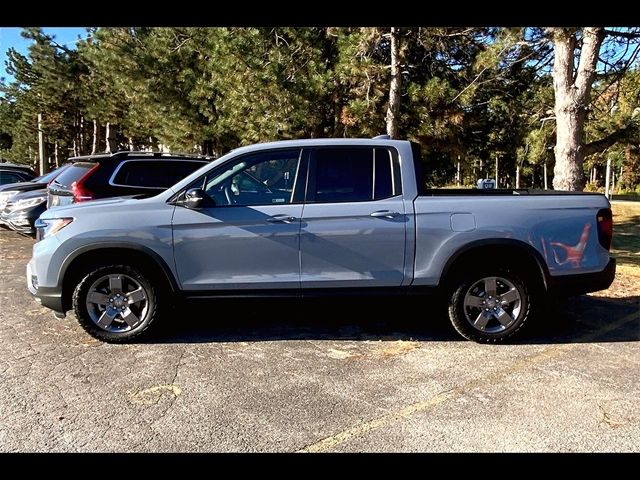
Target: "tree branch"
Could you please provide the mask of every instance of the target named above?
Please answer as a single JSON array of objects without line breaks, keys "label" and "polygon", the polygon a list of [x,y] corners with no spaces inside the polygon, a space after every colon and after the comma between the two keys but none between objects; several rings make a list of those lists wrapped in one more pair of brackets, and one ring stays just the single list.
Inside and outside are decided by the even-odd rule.
[{"label": "tree branch", "polygon": [[606,29],[605,28],[604,33],[605,35],[621,37],[621,38],[632,39],[640,39],[640,32],[624,32]]},{"label": "tree branch", "polygon": [[585,145],[583,151],[585,157],[597,153],[601,152],[618,142],[630,142],[635,141],[638,131],[636,123],[632,121],[624,127],[615,131],[600,139],[589,143]]},{"label": "tree branch", "polygon": [[604,38],[604,29],[600,27],[588,27],[583,29],[583,35],[582,48],[575,83],[579,96],[586,100],[588,99],[592,84],[595,76],[597,63],[598,62],[600,47]]},{"label": "tree branch", "polygon": [[575,33],[562,28],[549,28],[545,30],[551,37],[554,45],[553,79],[554,89],[556,96],[560,92],[567,94],[573,84],[573,62],[576,40]]}]

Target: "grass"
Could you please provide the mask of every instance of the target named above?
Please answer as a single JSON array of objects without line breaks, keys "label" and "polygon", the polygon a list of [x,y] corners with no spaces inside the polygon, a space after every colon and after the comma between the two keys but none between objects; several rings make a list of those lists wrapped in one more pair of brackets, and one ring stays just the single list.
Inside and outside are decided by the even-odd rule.
[{"label": "grass", "polygon": [[614,226],[614,232],[612,248],[612,253],[616,257],[619,267],[630,273],[635,270],[634,276],[640,276],[640,203],[636,204],[632,203],[613,203],[612,206]]}]

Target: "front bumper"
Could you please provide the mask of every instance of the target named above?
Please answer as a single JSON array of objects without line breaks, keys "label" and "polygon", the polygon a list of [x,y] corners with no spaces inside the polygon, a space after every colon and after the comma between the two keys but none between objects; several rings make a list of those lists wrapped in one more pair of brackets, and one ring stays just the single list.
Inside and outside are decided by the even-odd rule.
[{"label": "front bumper", "polygon": [[604,270],[600,272],[580,274],[557,276],[549,278],[549,293],[553,295],[564,296],[568,296],[579,295],[606,289],[612,284],[615,277],[616,267],[616,262],[615,258],[611,258]]},{"label": "front bumper", "polygon": [[0,222],[15,231],[27,235],[34,235],[35,233],[34,222],[44,210],[41,205],[33,207],[33,208],[8,212],[5,210],[0,215]]},{"label": "front bumper", "polygon": [[27,287],[32,295],[34,295],[36,301],[42,305],[58,313],[63,314],[65,313],[62,303],[62,290],[58,287],[42,287],[38,285],[38,281],[32,266],[33,259],[27,264],[26,273]]}]

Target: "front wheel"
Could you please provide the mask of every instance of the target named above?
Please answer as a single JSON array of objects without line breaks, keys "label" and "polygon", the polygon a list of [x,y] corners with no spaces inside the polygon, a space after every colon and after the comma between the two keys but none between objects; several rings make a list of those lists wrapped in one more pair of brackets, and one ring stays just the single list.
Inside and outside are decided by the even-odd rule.
[{"label": "front wheel", "polygon": [[75,289],[73,296],[73,305],[76,316],[81,326],[94,337],[107,342],[126,342],[138,337],[150,327],[158,314],[159,298],[151,280],[142,270],[127,265],[111,265],[96,268],[85,276]]},{"label": "front wheel", "polygon": [[454,327],[463,337],[477,342],[488,343],[497,343],[502,342],[512,337],[521,330],[531,314],[532,297],[523,280],[516,273],[503,270],[497,270],[469,276],[458,281],[451,294],[449,305],[449,317]]}]

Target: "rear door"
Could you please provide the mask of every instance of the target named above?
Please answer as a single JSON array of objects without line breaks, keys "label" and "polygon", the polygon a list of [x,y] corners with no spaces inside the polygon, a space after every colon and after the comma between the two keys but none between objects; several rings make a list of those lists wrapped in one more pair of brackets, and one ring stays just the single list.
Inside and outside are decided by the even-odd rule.
[{"label": "rear door", "polygon": [[408,218],[405,213],[401,187],[399,162],[395,150],[387,148],[359,147],[315,147],[310,151],[309,177],[301,227],[301,281],[303,289],[350,287],[385,287],[400,286],[404,278],[405,237]]}]

